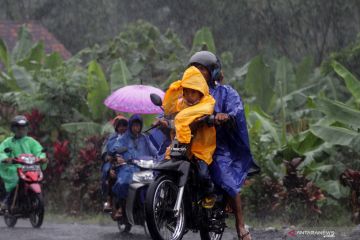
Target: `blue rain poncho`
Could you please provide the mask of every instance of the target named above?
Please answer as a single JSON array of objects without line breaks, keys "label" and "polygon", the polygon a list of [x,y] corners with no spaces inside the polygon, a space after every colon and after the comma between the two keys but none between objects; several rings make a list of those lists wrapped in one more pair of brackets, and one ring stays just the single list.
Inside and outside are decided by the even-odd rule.
[{"label": "blue rain poncho", "polygon": [[[141,133],[136,137],[131,131],[132,126],[135,120],[140,121],[142,130],[143,123],[142,118],[138,115],[133,115],[129,120],[129,128],[123,137],[113,145],[109,151],[114,152],[121,147],[127,147],[127,151],[122,154],[123,158],[126,160],[131,160],[144,158],[149,159],[149,157],[155,159],[157,156],[157,151],[147,136]],[[112,189],[113,192],[118,199],[125,199],[127,195],[128,191],[129,185],[132,181],[133,175],[136,172],[140,170],[137,166],[126,164],[117,168],[116,171],[117,179]]]},{"label": "blue rain poncho", "polygon": [[231,87],[227,85],[217,85],[210,88],[210,93],[216,101],[214,113],[227,113],[232,119],[223,124],[216,127],[216,149],[213,158],[213,162],[210,166],[210,173],[215,184],[219,186],[227,192],[230,196],[234,197],[240,190],[247,176],[248,170],[252,167],[254,163],[250,148],[247,128],[243,103],[238,93]]}]

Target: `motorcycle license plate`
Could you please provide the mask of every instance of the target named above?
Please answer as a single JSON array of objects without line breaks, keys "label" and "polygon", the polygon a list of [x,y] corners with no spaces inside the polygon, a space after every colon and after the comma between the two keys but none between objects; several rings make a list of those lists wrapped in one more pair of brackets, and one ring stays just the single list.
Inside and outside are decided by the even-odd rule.
[{"label": "motorcycle license plate", "polygon": [[40,166],[36,165],[33,165],[29,166],[23,166],[22,169],[24,172],[33,171],[40,171]]}]

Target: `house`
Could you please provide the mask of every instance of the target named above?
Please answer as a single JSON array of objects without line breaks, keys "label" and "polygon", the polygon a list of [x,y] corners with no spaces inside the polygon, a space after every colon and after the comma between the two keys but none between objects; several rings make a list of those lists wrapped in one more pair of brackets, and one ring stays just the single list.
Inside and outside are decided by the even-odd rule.
[{"label": "house", "polygon": [[46,54],[47,53],[58,52],[65,60],[70,58],[72,56],[70,52],[56,39],[57,38],[38,22],[34,21],[18,22],[6,20],[0,20],[0,38],[4,40],[7,46],[10,51],[14,48],[18,38],[17,37],[19,28],[23,25],[25,25],[30,33],[34,42],[43,41]]}]

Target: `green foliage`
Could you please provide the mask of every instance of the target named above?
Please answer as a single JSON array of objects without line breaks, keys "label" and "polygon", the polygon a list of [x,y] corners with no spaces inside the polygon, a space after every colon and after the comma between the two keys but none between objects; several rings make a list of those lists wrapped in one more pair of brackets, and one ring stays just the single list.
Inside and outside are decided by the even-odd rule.
[{"label": "green foliage", "polygon": [[328,126],[315,125],[310,128],[312,133],[322,139],[329,143],[334,145],[338,145],[349,146],[353,140],[358,134],[355,132],[351,130],[342,127]]},{"label": "green foliage", "polygon": [[87,88],[88,92],[87,99],[90,110],[95,120],[102,120],[104,116],[106,109],[103,102],[110,92],[109,87],[104,74],[100,66],[96,61],[91,61],[88,67],[88,77]]},{"label": "green foliage", "polygon": [[360,106],[360,81],[350,72],[343,66],[339,63],[335,61],[333,61],[332,66],[337,74],[342,77],[342,78],[345,82],[346,86],[351,93],[358,105]]},{"label": "green foliage", "polygon": [[245,88],[247,92],[253,96],[256,96],[256,103],[260,105],[262,109],[266,112],[268,112],[271,105],[274,100],[274,88],[275,84],[274,79],[271,79],[270,74],[270,67],[266,66],[261,56],[257,56],[251,61],[249,66],[247,72],[245,83]]},{"label": "green foliage", "polygon": [[207,50],[215,54],[216,54],[216,50],[213,36],[211,31],[210,28],[206,27],[203,27],[196,32],[194,37],[192,47],[193,45],[191,52],[194,53],[200,50]]},{"label": "green foliage", "polygon": [[[234,72],[241,78],[246,74],[245,85],[246,83],[245,94],[257,97],[248,103],[252,106],[246,110],[253,155],[262,169],[262,178],[255,184],[264,184],[263,178],[270,177],[276,182],[288,175],[284,170],[283,160],[289,160],[300,157],[303,161],[299,166],[299,170],[304,177],[312,182],[326,193],[328,197],[340,201],[348,196],[349,190],[340,185],[338,179],[340,174],[347,168],[355,166],[359,161],[348,162],[343,153],[349,150],[357,152],[360,141],[359,126],[360,117],[357,105],[354,105],[352,99],[356,101],[358,80],[345,68],[337,63],[333,64],[335,71],[343,78],[349,91],[353,96],[348,102],[344,103],[324,97],[325,96],[334,97],[333,92],[339,90],[333,87],[334,79],[331,75],[321,76],[318,70],[313,68],[311,59],[304,59],[296,68],[285,58],[277,59],[270,61],[260,55]],[[285,204],[285,212],[292,212],[291,208],[303,207],[301,201],[291,206],[290,202]],[[321,205],[323,209],[329,204],[337,204],[325,198]],[[250,198],[249,203],[256,202],[251,191],[246,195]],[[270,115],[265,115],[260,109],[264,109]],[[276,205],[277,200],[273,199],[272,205]],[[272,81],[272,89],[267,85]],[[342,154],[334,155],[340,150]],[[285,135],[288,141],[283,141]],[[295,122],[301,123],[296,127]],[[272,105],[270,99],[274,99]]]},{"label": "green foliage", "polygon": [[171,81],[176,80],[174,73],[178,73],[182,71],[183,66],[185,66],[184,62],[187,58],[187,51],[176,34],[169,30],[162,34],[157,27],[143,21],[139,21],[131,24],[122,32],[106,45],[100,47],[95,45],[92,49],[87,49],[78,54],[84,59],[95,59],[103,66],[110,66],[105,71],[112,81],[111,88],[113,90],[124,83],[129,84],[150,84],[160,86],[165,89]]},{"label": "green foliage", "polygon": [[338,121],[342,123],[346,124],[355,129],[360,128],[360,124],[359,119],[360,115],[360,111],[357,110],[343,103],[337,101],[333,101],[329,99],[323,98],[317,98],[310,100],[316,106],[316,110],[323,112],[326,116],[332,120]]},{"label": "green foliage", "polygon": [[28,73],[24,67],[19,67],[21,66],[14,65],[12,68],[14,78],[16,81],[18,87],[23,91],[28,93],[29,94],[35,94],[37,91],[38,90],[36,84],[33,80],[33,79],[32,75],[29,72]]},{"label": "green foliage", "polygon": [[132,77],[130,72],[127,67],[126,64],[122,58],[121,57],[117,60],[116,60],[112,66],[110,78],[111,82],[111,91],[114,91],[122,86],[124,86],[128,85],[128,82],[130,82]]},{"label": "green foliage", "polygon": [[1,38],[0,40],[0,59],[1,61],[4,65],[6,70],[8,71],[10,67],[10,58],[8,52],[7,47],[5,43]]},{"label": "green foliage", "polygon": [[18,34],[18,39],[12,52],[12,59],[13,63],[15,63],[20,61],[26,57],[30,52],[33,44],[31,35],[25,26],[23,26],[19,29]]},{"label": "green foliage", "polygon": [[61,127],[66,131],[71,134],[79,134],[84,137],[85,136],[101,135],[102,126],[101,125],[94,122],[74,122],[70,123],[62,124]]}]

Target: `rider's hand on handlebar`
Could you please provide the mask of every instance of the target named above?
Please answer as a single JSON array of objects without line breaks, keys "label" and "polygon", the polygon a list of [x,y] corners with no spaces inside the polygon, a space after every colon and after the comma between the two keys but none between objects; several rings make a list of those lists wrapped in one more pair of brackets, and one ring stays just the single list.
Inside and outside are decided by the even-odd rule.
[{"label": "rider's hand on handlebar", "polygon": [[46,158],[43,158],[39,159],[39,162],[42,163],[47,163],[48,161],[48,159]]},{"label": "rider's hand on handlebar", "polygon": [[116,162],[119,164],[124,164],[125,162],[125,160],[120,156],[116,156]]},{"label": "rider's hand on handlebar", "polygon": [[105,161],[109,161],[109,162],[114,158],[110,155],[106,155],[105,160]]},{"label": "rider's hand on handlebar", "polygon": [[230,118],[228,114],[224,113],[217,113],[215,117],[215,122],[216,124],[220,124],[224,122],[227,122]]},{"label": "rider's hand on handlebar", "polygon": [[163,119],[158,119],[151,125],[155,126],[156,125],[167,128],[168,127],[169,127],[168,121],[167,121]]},{"label": "rider's hand on handlebar", "polygon": [[3,159],[2,162],[3,163],[12,163],[13,159],[14,158],[5,158],[7,159]]},{"label": "rider's hand on handlebar", "polygon": [[116,173],[112,168],[109,172],[110,177],[114,179],[115,177],[116,179]]}]

